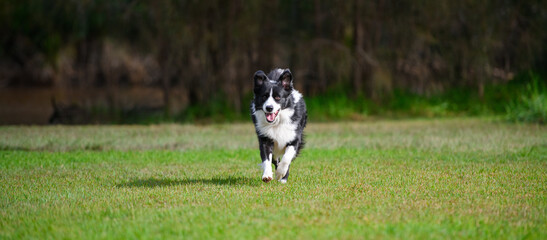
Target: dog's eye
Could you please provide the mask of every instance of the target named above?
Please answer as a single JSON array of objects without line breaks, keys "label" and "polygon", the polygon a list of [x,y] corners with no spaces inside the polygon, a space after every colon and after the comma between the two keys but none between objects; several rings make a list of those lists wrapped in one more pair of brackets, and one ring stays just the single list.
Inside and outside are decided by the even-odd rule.
[{"label": "dog's eye", "polygon": [[274,99],[277,101],[281,100],[280,99],[279,95],[278,97],[277,95]]},{"label": "dog's eye", "polygon": [[270,96],[265,95],[261,98],[264,100],[265,100]]}]

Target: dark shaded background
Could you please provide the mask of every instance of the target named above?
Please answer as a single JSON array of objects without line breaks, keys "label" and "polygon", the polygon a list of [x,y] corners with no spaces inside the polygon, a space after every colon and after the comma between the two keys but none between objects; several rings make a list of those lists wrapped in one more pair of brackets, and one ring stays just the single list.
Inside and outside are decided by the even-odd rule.
[{"label": "dark shaded background", "polygon": [[[421,114],[418,98],[433,104],[432,111],[440,107],[445,113],[466,114],[478,112],[470,109],[475,105],[487,106],[485,113],[495,113],[503,108],[492,105],[510,95],[499,95],[496,86],[509,86],[520,73],[545,72],[547,32],[547,1],[471,0],[454,1],[390,0],[362,1],[281,0],[273,1],[208,1],[54,0],[0,0],[0,124],[34,123],[112,123],[178,121],[228,121],[246,119],[252,92],[251,76],[258,68],[267,71],[275,67],[290,67],[295,76],[295,85],[309,100],[311,114],[319,119],[360,119],[364,116],[377,115],[391,116],[398,111]],[[430,100],[436,96],[443,96],[441,101]]]}]

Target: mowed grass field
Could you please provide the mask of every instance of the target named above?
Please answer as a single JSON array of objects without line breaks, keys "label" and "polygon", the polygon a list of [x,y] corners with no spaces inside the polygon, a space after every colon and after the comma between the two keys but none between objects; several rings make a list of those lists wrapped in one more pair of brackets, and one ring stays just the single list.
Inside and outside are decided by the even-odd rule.
[{"label": "mowed grass field", "polygon": [[430,120],[373,121],[356,123],[311,123],[306,130],[308,143],[301,155],[292,163],[289,183],[262,183],[256,138],[252,124],[193,125],[111,126],[0,126],[0,239],[263,239],[377,239],[390,238],[421,239],[425,238],[500,239],[547,239],[547,127],[536,125],[520,125],[485,119]]}]

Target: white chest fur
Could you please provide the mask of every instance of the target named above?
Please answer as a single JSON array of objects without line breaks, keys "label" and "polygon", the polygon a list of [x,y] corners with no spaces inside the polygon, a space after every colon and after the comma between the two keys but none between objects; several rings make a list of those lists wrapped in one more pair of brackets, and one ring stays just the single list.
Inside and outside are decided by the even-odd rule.
[{"label": "white chest fur", "polygon": [[254,113],[256,117],[257,121],[257,129],[261,135],[266,136],[273,140],[274,140],[274,155],[278,156],[282,155],[282,153],[287,144],[292,141],[296,138],[296,132],[297,124],[291,122],[291,118],[294,113],[294,109],[284,109],[279,111],[278,118],[272,123],[268,123],[265,118],[264,112],[262,110],[258,110]]}]

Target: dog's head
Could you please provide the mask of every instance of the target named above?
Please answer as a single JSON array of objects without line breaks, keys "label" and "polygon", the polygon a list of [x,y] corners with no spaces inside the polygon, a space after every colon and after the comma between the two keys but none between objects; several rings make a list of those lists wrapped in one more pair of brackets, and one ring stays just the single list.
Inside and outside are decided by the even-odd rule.
[{"label": "dog's head", "polygon": [[254,91],[255,99],[254,97],[255,114],[264,114],[265,120],[269,123],[273,123],[277,122],[279,111],[286,108],[288,105],[290,100],[290,96],[293,89],[293,78],[289,69],[275,69],[267,75],[262,71],[260,70],[255,73],[253,77],[254,81]]}]

